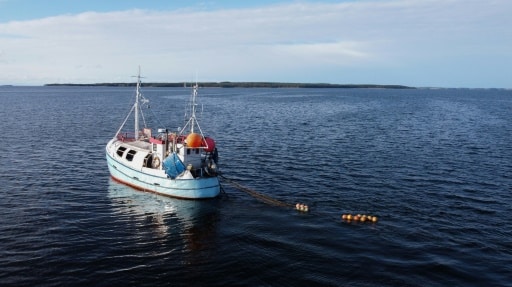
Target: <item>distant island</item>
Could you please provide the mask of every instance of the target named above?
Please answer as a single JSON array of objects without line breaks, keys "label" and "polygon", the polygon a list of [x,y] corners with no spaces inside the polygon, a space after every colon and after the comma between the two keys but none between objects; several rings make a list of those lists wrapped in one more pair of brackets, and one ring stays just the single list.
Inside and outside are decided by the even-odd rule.
[{"label": "distant island", "polygon": [[[340,84],[318,83],[296,83],[274,82],[198,82],[199,87],[226,88],[357,88],[390,89],[414,89],[416,88],[400,85],[386,85],[364,84]],[[52,84],[47,84],[44,86],[97,86],[120,87],[132,87],[136,85],[136,83],[106,83],[84,84],[72,84],[74,83],[60,84],[54,83]],[[143,83],[143,87],[178,87],[191,86],[191,83],[178,82],[174,83]]]}]

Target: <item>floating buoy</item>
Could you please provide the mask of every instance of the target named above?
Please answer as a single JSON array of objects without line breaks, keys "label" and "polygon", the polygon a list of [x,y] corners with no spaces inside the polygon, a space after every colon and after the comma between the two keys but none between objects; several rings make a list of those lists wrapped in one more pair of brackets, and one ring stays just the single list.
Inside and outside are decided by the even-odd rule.
[{"label": "floating buoy", "polygon": [[309,210],[308,206],[304,204],[298,203],[296,205],[296,210],[306,212],[310,211]]},{"label": "floating buoy", "polygon": [[370,222],[375,223],[379,220],[378,219],[376,216],[361,214],[351,215],[353,214],[342,214],[341,219],[345,221],[351,222],[352,220],[355,222]]}]

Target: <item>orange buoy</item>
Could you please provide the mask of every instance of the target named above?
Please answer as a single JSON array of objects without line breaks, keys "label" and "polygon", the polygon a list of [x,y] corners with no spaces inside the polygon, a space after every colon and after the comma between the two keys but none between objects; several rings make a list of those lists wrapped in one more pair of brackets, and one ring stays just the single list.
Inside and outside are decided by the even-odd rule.
[{"label": "orange buoy", "polygon": [[343,221],[352,222],[371,222],[376,223],[378,220],[379,219],[375,216],[363,214],[355,214],[353,215],[349,213],[350,214],[343,214],[342,213],[341,218]]},{"label": "orange buoy", "polygon": [[192,148],[196,148],[201,146],[202,144],[202,136],[196,133],[191,133],[187,136],[186,140],[187,146]]}]

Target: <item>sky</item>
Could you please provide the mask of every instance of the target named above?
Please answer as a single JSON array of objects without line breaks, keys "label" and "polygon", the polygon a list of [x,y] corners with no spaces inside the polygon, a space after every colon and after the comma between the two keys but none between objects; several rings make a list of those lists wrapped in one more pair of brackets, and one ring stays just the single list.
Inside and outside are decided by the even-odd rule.
[{"label": "sky", "polygon": [[334,83],[339,84],[393,84],[420,87],[484,88],[512,88],[512,0],[390,0],[299,1],[291,0],[227,1],[213,1],[51,0],[0,0],[0,85],[41,85],[49,83],[83,83],[132,82],[140,66],[146,82],[222,81]]}]

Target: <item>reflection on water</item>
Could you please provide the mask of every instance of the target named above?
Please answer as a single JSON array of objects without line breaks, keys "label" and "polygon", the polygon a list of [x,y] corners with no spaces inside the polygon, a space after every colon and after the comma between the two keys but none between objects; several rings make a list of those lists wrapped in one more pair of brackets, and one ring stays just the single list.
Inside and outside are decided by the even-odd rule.
[{"label": "reflection on water", "polygon": [[[108,189],[108,195],[112,202],[111,206],[113,210],[118,216],[130,221],[137,226],[150,230],[153,235],[153,240],[163,239],[163,242],[180,238],[183,243],[183,252],[190,253],[191,256],[196,257],[196,252],[211,248],[215,241],[216,233],[216,226],[218,219],[217,199],[207,200],[187,200],[172,198],[148,192],[139,191],[110,179]],[[198,258],[191,261],[200,260]]]}]

